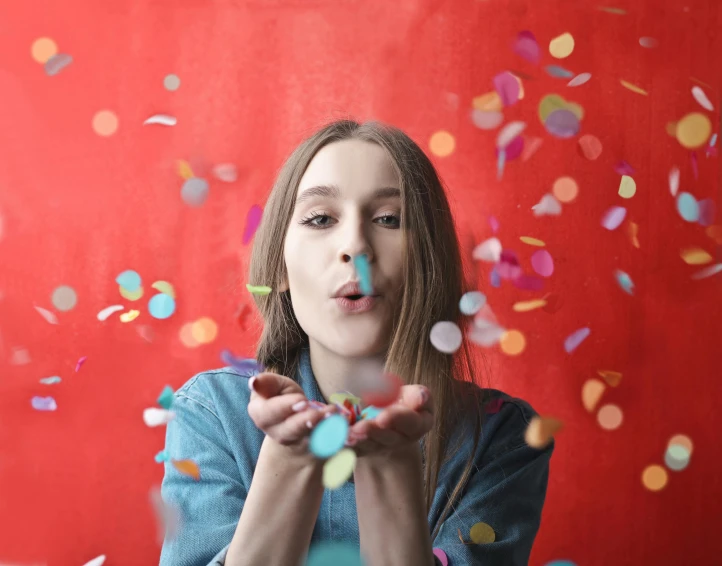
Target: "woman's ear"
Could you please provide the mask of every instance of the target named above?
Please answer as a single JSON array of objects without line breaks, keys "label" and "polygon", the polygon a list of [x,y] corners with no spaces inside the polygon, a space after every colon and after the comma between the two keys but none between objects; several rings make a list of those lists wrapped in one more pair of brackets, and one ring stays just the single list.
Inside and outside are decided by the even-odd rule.
[{"label": "woman's ear", "polygon": [[278,292],[284,292],[289,290],[289,287],[287,275],[284,275],[281,282],[278,287]]}]

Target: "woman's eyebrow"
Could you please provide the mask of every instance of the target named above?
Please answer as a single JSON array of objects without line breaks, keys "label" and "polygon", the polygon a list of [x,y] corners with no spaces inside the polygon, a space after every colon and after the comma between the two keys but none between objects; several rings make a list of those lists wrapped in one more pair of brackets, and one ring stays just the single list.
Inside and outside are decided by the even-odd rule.
[{"label": "woman's eyebrow", "polygon": [[[340,198],[341,190],[335,185],[317,185],[309,188],[303,191],[297,198],[294,206],[298,206],[304,202],[315,197],[329,198],[336,199]],[[382,187],[374,191],[372,199],[377,199],[401,197],[401,192],[399,188],[395,187]]]}]

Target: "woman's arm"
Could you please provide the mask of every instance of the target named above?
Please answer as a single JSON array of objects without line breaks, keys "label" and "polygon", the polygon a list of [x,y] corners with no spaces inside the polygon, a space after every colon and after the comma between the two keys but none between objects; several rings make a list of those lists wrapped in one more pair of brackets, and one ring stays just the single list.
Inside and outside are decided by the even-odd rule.
[{"label": "woman's arm", "polygon": [[415,443],[407,448],[387,455],[380,454],[358,458],[354,474],[361,551],[367,563],[376,566],[398,566],[412,564],[420,566],[434,566],[434,562],[423,494],[422,462],[419,445]]},{"label": "woman's arm", "polygon": [[275,564],[298,565],[307,552],[323,495],[322,474],[322,461],[309,457],[291,455],[285,447],[266,436],[262,445],[253,478],[240,519],[226,556],[225,566],[247,566]]}]

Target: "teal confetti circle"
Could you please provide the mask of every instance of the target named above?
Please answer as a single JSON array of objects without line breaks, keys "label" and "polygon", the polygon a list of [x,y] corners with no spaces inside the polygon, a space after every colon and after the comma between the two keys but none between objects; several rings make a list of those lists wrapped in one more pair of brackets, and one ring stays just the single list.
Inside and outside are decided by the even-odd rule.
[{"label": "teal confetti circle", "polygon": [[699,204],[692,194],[686,192],[682,192],[678,196],[676,204],[677,204],[677,209],[681,217],[688,222],[695,222],[698,220],[700,211],[699,208]]},{"label": "teal confetti circle", "polygon": [[140,288],[141,284],[141,277],[136,271],[132,270],[126,270],[121,273],[117,276],[115,280],[118,285],[127,291],[131,293],[136,292]]},{"label": "teal confetti circle", "polygon": [[161,293],[152,297],[149,302],[148,307],[151,316],[157,319],[168,319],[174,312],[176,307],[174,299],[168,295]]},{"label": "teal confetti circle", "polygon": [[349,424],[346,418],[338,414],[333,414],[321,421],[314,429],[310,438],[310,451],[316,456],[323,459],[330,458],[343,448],[348,436],[349,428]]},{"label": "teal confetti circle", "polygon": [[358,550],[348,543],[336,542],[325,542],[313,545],[310,549],[306,563],[306,566],[363,566],[363,562]]}]

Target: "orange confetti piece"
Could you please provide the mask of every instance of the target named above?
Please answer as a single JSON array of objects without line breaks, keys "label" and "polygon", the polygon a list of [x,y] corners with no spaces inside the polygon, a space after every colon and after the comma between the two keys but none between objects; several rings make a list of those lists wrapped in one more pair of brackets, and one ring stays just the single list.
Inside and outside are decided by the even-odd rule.
[{"label": "orange confetti piece", "polygon": [[181,473],[189,476],[198,482],[200,479],[200,470],[198,466],[194,461],[190,460],[172,460],[173,466]]},{"label": "orange confetti piece", "polygon": [[598,375],[604,379],[610,387],[617,387],[621,381],[623,375],[619,372],[608,370],[598,370]]},{"label": "orange confetti piece", "polygon": [[593,411],[600,400],[603,393],[607,386],[602,382],[596,379],[589,379],[584,384],[582,388],[582,403],[585,409],[589,412]]},{"label": "orange confetti piece", "polygon": [[620,79],[620,83],[626,88],[636,93],[647,96],[648,95],[647,91],[646,91],[639,87],[635,85],[624,80]]},{"label": "orange confetti piece", "polygon": [[705,231],[708,237],[712,238],[718,245],[722,245],[722,225],[712,225],[707,227]]},{"label": "orange confetti piece", "polygon": [[689,265],[703,265],[711,262],[714,258],[708,252],[700,248],[691,247],[686,249],[681,250],[681,256],[685,263]]},{"label": "orange confetti piece", "polygon": [[184,160],[178,160],[178,172],[181,177],[185,180],[195,177],[189,163]]},{"label": "orange confetti piece", "polygon": [[514,304],[512,308],[516,312],[528,312],[540,308],[542,308],[547,305],[547,301],[544,299],[536,299],[532,300],[526,301],[521,301]]},{"label": "orange confetti piece", "polygon": [[545,246],[545,242],[541,240],[532,237],[524,236],[523,236],[519,238],[522,242],[532,246],[543,247]]},{"label": "orange confetti piece", "polygon": [[555,433],[562,429],[563,425],[562,421],[552,417],[534,417],[530,422],[525,433],[525,441],[531,448],[541,449],[545,448],[553,439]]},{"label": "orange confetti piece", "polygon": [[640,249],[640,243],[638,237],[638,225],[633,222],[629,222],[629,234],[632,244],[635,248]]}]

